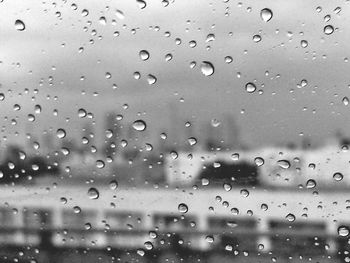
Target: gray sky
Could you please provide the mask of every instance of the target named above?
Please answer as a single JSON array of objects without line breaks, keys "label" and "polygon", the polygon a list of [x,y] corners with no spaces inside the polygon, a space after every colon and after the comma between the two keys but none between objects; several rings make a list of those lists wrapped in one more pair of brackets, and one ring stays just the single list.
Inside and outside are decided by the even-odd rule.
[{"label": "gray sky", "polygon": [[[0,102],[2,109],[0,115],[5,131],[1,133],[12,140],[16,131],[23,135],[25,127],[33,126],[32,130],[39,131],[51,127],[55,130],[60,127],[67,129],[69,135],[75,135],[85,121],[78,118],[77,111],[81,107],[94,114],[98,128],[102,123],[106,112],[112,110],[124,115],[124,119],[131,122],[141,118],[148,123],[149,134],[159,134],[158,130],[183,129],[185,120],[194,121],[199,128],[201,121],[208,121],[213,118],[223,119],[224,114],[232,114],[241,130],[241,138],[251,145],[292,141],[300,141],[300,132],[317,140],[323,139],[341,128],[349,136],[349,107],[341,103],[344,96],[350,97],[349,65],[345,59],[349,57],[350,29],[350,11],[348,1],[242,1],[242,5],[237,1],[176,0],[165,8],[160,0],[147,1],[146,9],[140,9],[136,1],[57,1],[55,6],[52,1],[16,0],[4,0],[0,5],[0,28],[2,37],[0,41],[0,76],[1,90],[5,95],[5,100]],[[200,70],[201,61],[209,61],[215,66],[215,74],[205,77]],[[28,124],[27,114],[33,113],[35,104],[40,104],[43,108],[33,124]],[[273,18],[267,23],[260,18],[260,10],[267,7],[273,11]],[[263,92],[246,93],[244,86],[248,82],[254,82]],[[24,31],[17,31],[13,23],[19,18],[27,25]],[[138,55],[140,50],[148,50],[151,57],[143,62]],[[324,34],[323,29],[328,23],[336,29],[331,35]],[[147,83],[147,74],[157,76],[157,82],[153,86]],[[207,34],[215,34],[215,41],[206,42]],[[258,33],[263,39],[256,44],[252,37]],[[179,118],[175,120],[169,117],[175,108]],[[141,79],[135,80],[133,76],[134,71],[141,72]],[[19,112],[12,109],[15,102],[23,107]],[[300,88],[296,87],[305,78],[309,84]],[[308,40],[308,47],[302,48],[300,44],[300,40]],[[234,61],[229,64],[225,63],[225,56],[231,56]],[[166,53],[172,53],[172,61],[165,61]],[[81,14],[83,9],[89,10],[89,15],[84,18]],[[106,17],[106,26],[99,22],[100,16]],[[116,10],[122,10],[124,19],[116,15]],[[10,120],[18,116],[17,125],[12,125]],[[196,47],[190,48],[190,40],[196,40]],[[175,38],[181,38],[182,44],[176,45]],[[71,3],[77,3],[77,11],[71,8]],[[190,61],[196,61],[196,67],[190,68]],[[123,110],[122,104],[129,104],[129,110]],[[113,76],[109,79],[104,78],[107,71]],[[339,6],[341,10],[337,15],[333,10]],[[327,23],[323,18],[327,15],[332,17]],[[53,77],[53,85],[49,85],[49,76]],[[59,113],[57,117],[52,115],[55,108]],[[316,11],[317,6],[323,7],[321,12]],[[80,47],[84,48],[84,52],[78,53]],[[119,88],[112,89],[114,82]],[[164,35],[169,30],[170,38]],[[112,35],[119,30],[119,36]],[[92,30],[96,30],[96,35],[92,35]],[[143,116],[136,116],[139,111]],[[94,44],[88,42],[93,38]]]}]

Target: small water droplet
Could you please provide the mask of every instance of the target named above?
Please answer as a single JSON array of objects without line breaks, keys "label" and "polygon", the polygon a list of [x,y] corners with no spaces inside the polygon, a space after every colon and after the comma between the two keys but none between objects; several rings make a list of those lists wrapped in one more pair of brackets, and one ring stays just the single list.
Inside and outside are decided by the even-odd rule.
[{"label": "small water droplet", "polygon": [[265,22],[267,22],[271,20],[273,16],[273,14],[272,10],[268,8],[265,8],[261,10],[260,15],[261,19]]},{"label": "small water droplet", "polygon": [[206,236],[205,240],[209,243],[213,243],[214,241],[214,237],[212,236]]},{"label": "small water droplet", "polygon": [[56,133],[57,137],[60,139],[62,139],[66,137],[66,131],[63,129],[58,129]]},{"label": "small water droplet", "polygon": [[215,70],[213,65],[212,63],[207,61],[203,61],[200,67],[202,74],[206,76],[210,76],[213,75]]},{"label": "small water droplet", "polygon": [[137,3],[139,8],[142,9],[146,8],[147,5],[145,1],[141,0],[136,0]]},{"label": "small water droplet", "polygon": [[333,178],[335,181],[341,181],[343,178],[343,174],[338,172],[336,173],[334,173]]},{"label": "small water droplet", "polygon": [[306,188],[311,189],[316,187],[316,181],[312,179],[309,179],[306,184]]},{"label": "small water droplet", "polygon": [[245,86],[245,88],[248,93],[252,93],[256,91],[256,87],[254,83],[250,82],[248,82]]},{"label": "small water droplet", "polygon": [[324,28],[324,33],[327,35],[329,35],[333,33],[334,31],[334,29],[332,25],[326,25]]},{"label": "small water droplet", "polygon": [[153,249],[153,245],[150,241],[146,241],[144,244],[145,248],[148,250],[152,250]]},{"label": "small water droplet", "polygon": [[104,168],[105,167],[105,163],[101,160],[97,160],[96,163],[96,167],[100,169]]},{"label": "small water droplet", "polygon": [[257,43],[261,41],[261,39],[262,39],[260,35],[254,35],[253,37],[253,41]]},{"label": "small water droplet", "polygon": [[308,41],[304,40],[303,41],[302,39],[300,43],[302,48],[306,48],[308,45]]},{"label": "small water droplet", "polygon": [[181,213],[187,213],[188,211],[188,206],[184,203],[180,203],[178,206],[178,211]]},{"label": "small water droplet", "polygon": [[256,157],[254,160],[254,161],[257,166],[261,166],[264,165],[264,159],[260,157]]},{"label": "small water droplet", "polygon": [[280,167],[284,169],[286,169],[290,168],[290,162],[286,160],[278,160],[277,163],[279,166]]},{"label": "small water droplet", "polygon": [[18,19],[18,20],[15,21],[15,26],[16,30],[20,31],[24,31],[25,29],[25,25],[23,21]]},{"label": "small water droplet", "polygon": [[116,180],[112,180],[109,184],[109,188],[112,190],[116,190],[118,187],[118,182]]},{"label": "small water droplet", "polygon": [[349,235],[349,231],[348,227],[344,226],[339,226],[337,231],[339,236],[345,237]]},{"label": "small water droplet", "polygon": [[83,9],[81,13],[82,16],[85,17],[89,15],[89,11],[87,9]]},{"label": "small water droplet", "polygon": [[140,56],[141,60],[145,61],[149,59],[150,55],[148,51],[146,50],[141,50],[139,53],[139,58]]},{"label": "small water droplet", "polygon": [[344,97],[342,100],[343,103],[346,107],[349,103],[349,101],[348,97]]},{"label": "small water droplet", "polygon": [[147,81],[149,85],[152,85],[156,83],[157,81],[157,79],[154,75],[150,74],[147,76]]},{"label": "small water droplet", "polygon": [[240,194],[244,197],[248,197],[249,195],[249,191],[246,189],[242,189],[240,192]]},{"label": "small water droplet", "polygon": [[95,188],[93,187],[89,189],[88,192],[88,197],[91,199],[98,199],[99,197],[99,191]]},{"label": "small water droplet", "polygon": [[292,222],[294,222],[296,218],[295,217],[293,214],[289,213],[286,217],[287,221]]},{"label": "small water droplet", "polygon": [[146,123],[142,120],[136,120],[133,124],[132,126],[135,130],[140,131],[144,131],[146,128]]}]

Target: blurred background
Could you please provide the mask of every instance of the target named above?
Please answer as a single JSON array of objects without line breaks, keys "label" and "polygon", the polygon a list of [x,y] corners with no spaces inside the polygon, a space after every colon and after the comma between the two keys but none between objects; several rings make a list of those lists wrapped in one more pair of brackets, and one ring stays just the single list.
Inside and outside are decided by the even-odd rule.
[{"label": "blurred background", "polygon": [[245,1],[169,0],[40,1],[0,0],[0,102],[0,262],[294,262],[349,262],[350,199],[347,195],[350,188],[349,75],[348,65],[350,33],[349,1]]}]

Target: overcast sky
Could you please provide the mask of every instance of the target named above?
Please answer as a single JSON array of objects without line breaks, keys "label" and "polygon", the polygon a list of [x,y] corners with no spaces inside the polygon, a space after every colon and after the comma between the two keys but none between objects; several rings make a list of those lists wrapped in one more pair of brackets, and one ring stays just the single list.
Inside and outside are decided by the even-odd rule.
[{"label": "overcast sky", "polygon": [[[39,133],[45,129],[66,128],[69,135],[76,135],[86,120],[78,118],[77,110],[81,107],[94,114],[97,127],[101,127],[106,113],[111,110],[124,115],[127,122],[142,118],[148,123],[148,134],[159,136],[159,130],[172,130],[174,134],[183,127],[186,120],[194,123],[194,129],[200,129],[201,122],[213,119],[223,120],[225,115],[231,114],[240,128],[242,139],[252,145],[257,145],[301,140],[300,133],[320,141],[340,129],[349,136],[350,120],[349,107],[341,102],[346,95],[350,98],[349,64],[346,58],[350,57],[350,8],[347,1],[241,1],[235,1],[177,0],[165,6],[160,0],[146,0],[147,6],[142,10],[136,1],[70,1],[4,0],[0,5],[0,74],[1,92],[5,94],[5,99],[1,102],[1,124],[5,129],[1,134],[13,141],[15,131],[23,136],[26,130]],[[212,76],[206,76],[200,72],[201,61],[210,61],[216,70]],[[270,8],[274,14],[270,22],[264,22],[259,15],[263,8]],[[245,91],[246,82],[254,82],[257,88],[253,94]],[[24,22],[25,30],[19,32],[14,25],[17,18]],[[147,50],[151,57],[143,62],[139,56],[139,50]],[[147,74],[155,75],[158,81],[150,86],[147,81]],[[323,28],[331,24],[335,30],[332,34],[326,35]],[[38,103],[42,108],[41,114],[34,114],[34,107]],[[26,116],[31,113],[37,117],[31,125]],[[215,40],[206,43],[207,34],[215,34]],[[260,35],[262,39],[257,43],[253,41],[253,35]],[[164,56],[170,52],[174,58],[167,62]],[[233,57],[232,63],[225,63],[225,56]],[[139,80],[134,79],[134,72],[140,72],[141,76]],[[22,109],[16,112],[12,106],[17,103]],[[300,45],[302,40],[308,41],[308,46],[304,48]],[[307,85],[297,87],[303,79],[307,80]],[[12,125],[10,120],[17,116],[17,125]],[[89,10],[88,16],[82,16],[82,9]],[[105,25],[99,21],[102,16],[107,20]],[[112,74],[110,80],[105,77],[106,71]],[[196,41],[196,47],[189,47],[192,40]],[[58,109],[58,116],[53,115],[53,109]],[[192,61],[196,62],[195,68],[189,67]],[[325,21],[325,15],[330,15],[330,21]],[[129,108],[124,110],[122,104],[128,104]],[[338,7],[342,8],[338,14],[334,10]],[[181,39],[181,44],[176,44],[176,38]],[[73,3],[77,4],[77,9],[71,8]],[[112,89],[114,83],[118,88]]]}]

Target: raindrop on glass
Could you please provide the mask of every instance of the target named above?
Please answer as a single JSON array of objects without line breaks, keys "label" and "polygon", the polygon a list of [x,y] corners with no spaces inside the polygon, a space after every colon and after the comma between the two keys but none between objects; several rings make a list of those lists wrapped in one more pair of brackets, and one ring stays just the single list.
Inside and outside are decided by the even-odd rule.
[{"label": "raindrop on glass", "polygon": [[148,51],[146,50],[141,50],[139,53],[139,58],[140,56],[141,60],[145,61],[149,59],[150,56]]},{"label": "raindrop on glass", "polygon": [[203,61],[200,67],[202,74],[206,76],[210,76],[214,74],[214,67],[212,63],[207,61]]},{"label": "raindrop on glass", "polygon": [[184,203],[180,203],[178,206],[178,211],[181,213],[187,213],[188,211],[188,206]]},{"label": "raindrop on glass", "polygon": [[333,33],[334,31],[334,29],[332,25],[326,25],[324,28],[324,33],[327,35],[329,35]]},{"label": "raindrop on glass", "polygon": [[89,189],[88,192],[88,197],[91,199],[98,199],[99,197],[99,192],[95,187],[94,189],[93,187]]},{"label": "raindrop on glass", "polygon": [[142,120],[136,120],[132,125],[133,128],[138,131],[144,131],[146,128],[146,123]]},{"label": "raindrop on glass", "polygon": [[58,129],[56,133],[57,137],[60,139],[61,139],[65,138],[66,134],[65,130],[63,129]]},{"label": "raindrop on glass", "polygon": [[15,22],[15,26],[16,30],[20,31],[24,31],[25,29],[25,25],[23,21],[21,20],[16,20]]},{"label": "raindrop on glass", "polygon": [[267,8],[265,8],[261,10],[260,15],[261,19],[265,22],[267,22],[271,20],[273,16],[273,11],[272,13],[271,9]]},{"label": "raindrop on glass", "polygon": [[245,86],[245,88],[248,93],[252,93],[256,91],[256,87],[254,83],[250,82],[248,82]]}]

